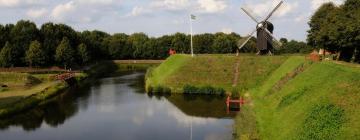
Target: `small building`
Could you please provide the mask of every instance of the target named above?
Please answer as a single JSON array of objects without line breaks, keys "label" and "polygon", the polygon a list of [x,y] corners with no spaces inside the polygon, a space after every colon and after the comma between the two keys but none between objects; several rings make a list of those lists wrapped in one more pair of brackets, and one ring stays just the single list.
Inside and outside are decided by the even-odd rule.
[{"label": "small building", "polygon": [[169,55],[175,55],[176,54],[176,50],[172,49],[169,50]]}]

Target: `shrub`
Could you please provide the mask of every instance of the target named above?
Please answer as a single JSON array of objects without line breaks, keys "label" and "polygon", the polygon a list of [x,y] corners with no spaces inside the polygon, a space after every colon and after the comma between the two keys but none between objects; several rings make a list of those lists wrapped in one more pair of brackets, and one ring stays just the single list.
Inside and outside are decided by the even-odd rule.
[{"label": "shrub", "polygon": [[183,93],[186,94],[200,94],[215,95],[215,94],[218,95],[223,95],[225,94],[225,90],[222,88],[216,88],[209,86],[197,87],[189,85],[185,85],[183,88]]},{"label": "shrub", "polygon": [[194,86],[189,85],[185,85],[183,88],[183,93],[186,94],[194,94],[198,93],[198,88]]},{"label": "shrub", "polygon": [[171,89],[167,87],[159,85],[157,87],[156,85],[153,89],[153,87],[149,87],[149,89],[152,91],[150,92],[149,90],[149,93],[157,93],[166,94],[171,93]]}]

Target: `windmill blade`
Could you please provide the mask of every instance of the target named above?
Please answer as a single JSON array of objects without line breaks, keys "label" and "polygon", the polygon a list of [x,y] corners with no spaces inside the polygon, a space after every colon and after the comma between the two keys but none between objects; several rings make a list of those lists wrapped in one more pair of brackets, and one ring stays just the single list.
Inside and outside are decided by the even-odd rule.
[{"label": "windmill blade", "polygon": [[[263,29],[267,34],[271,36],[274,41],[275,39],[275,41],[279,46],[280,48],[282,45],[283,44],[279,41],[278,40],[268,29],[264,28]],[[268,40],[269,40],[269,39],[268,38]],[[271,39],[271,41],[272,41],[272,40]]]},{"label": "windmill blade", "polygon": [[281,1],[270,13],[265,19],[264,21],[267,21],[274,13],[283,3],[283,1]]},{"label": "windmill blade", "polygon": [[252,37],[252,35],[258,30],[256,29],[251,33],[250,32],[249,36],[245,41],[239,48],[239,50],[243,48]]},{"label": "windmill blade", "polygon": [[257,23],[259,23],[257,19],[253,16],[249,13],[251,12],[248,12],[245,8],[241,8],[249,17]]}]

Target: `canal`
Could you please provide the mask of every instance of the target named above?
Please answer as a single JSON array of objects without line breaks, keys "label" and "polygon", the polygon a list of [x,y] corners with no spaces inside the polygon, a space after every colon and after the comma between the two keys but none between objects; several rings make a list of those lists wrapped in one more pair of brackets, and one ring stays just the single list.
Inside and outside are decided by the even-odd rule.
[{"label": "canal", "polygon": [[33,109],[9,118],[0,119],[0,140],[82,140],[154,140],[185,140],[189,139],[200,140],[221,140],[232,139],[232,133],[234,121],[234,115],[228,115],[225,108],[224,97],[212,96],[159,95],[150,95],[145,93],[144,88],[144,71],[128,71],[116,76],[100,79],[99,81],[87,86],[70,89],[64,93]]}]

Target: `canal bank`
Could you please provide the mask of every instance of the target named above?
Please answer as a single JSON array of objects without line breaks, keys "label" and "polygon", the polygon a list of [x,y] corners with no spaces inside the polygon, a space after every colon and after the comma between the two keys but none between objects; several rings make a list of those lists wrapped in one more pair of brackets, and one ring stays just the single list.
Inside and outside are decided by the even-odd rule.
[{"label": "canal bank", "polygon": [[[117,64],[111,61],[103,61],[89,67],[89,69],[79,73],[76,73],[72,79],[68,79],[72,82],[51,80],[46,82],[48,82],[47,86],[40,90],[23,97],[14,101],[12,101],[6,104],[2,104],[0,108],[0,118],[3,118],[11,116],[15,114],[21,113],[24,111],[35,107],[49,99],[56,96],[61,93],[70,88],[74,86],[80,86],[85,85],[94,81],[99,78],[117,70],[118,67]],[[6,98],[12,98],[11,96]],[[28,91],[23,91],[26,92]]]},{"label": "canal bank", "polygon": [[153,139],[166,140],[170,138],[175,140],[192,139],[221,139],[228,140],[232,139],[232,127],[234,114],[227,114],[225,108],[223,101],[223,97],[215,96],[198,96],[168,95],[146,94],[144,87],[145,70],[130,70],[111,75],[81,87],[71,89],[47,101],[48,102],[28,111],[10,118],[0,120],[0,137],[5,137],[12,140],[25,139],[52,139],[56,138],[73,140],[80,139],[86,139],[93,140],[97,139],[116,140],[120,139],[127,140],[140,140]]}]

